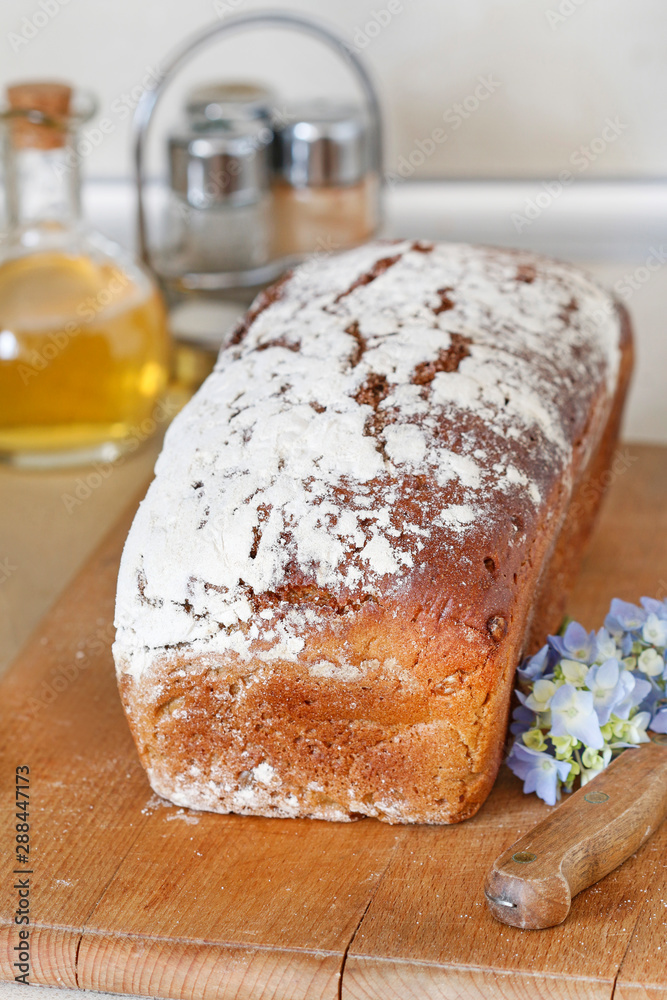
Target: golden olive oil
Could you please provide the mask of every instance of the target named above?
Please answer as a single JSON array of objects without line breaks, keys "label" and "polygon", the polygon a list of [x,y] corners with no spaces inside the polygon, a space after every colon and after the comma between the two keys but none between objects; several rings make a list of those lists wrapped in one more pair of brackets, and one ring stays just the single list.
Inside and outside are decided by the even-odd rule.
[{"label": "golden olive oil", "polygon": [[110,457],[123,451],[138,433],[141,422],[151,415],[166,386],[169,360],[164,307],[157,291],[138,269],[135,279],[108,258],[98,262],[91,256],[44,251],[16,257],[0,265],[0,452],[7,460],[19,455],[24,464],[48,462],[49,452]]}]

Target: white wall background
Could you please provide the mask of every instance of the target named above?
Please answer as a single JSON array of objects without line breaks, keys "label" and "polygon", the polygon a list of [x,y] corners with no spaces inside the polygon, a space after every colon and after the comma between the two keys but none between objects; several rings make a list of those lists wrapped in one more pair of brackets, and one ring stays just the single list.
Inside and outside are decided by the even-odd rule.
[{"label": "white wall background", "polygon": [[[326,19],[353,43],[361,45],[382,91],[389,127],[386,167],[396,172],[400,163],[419,162],[414,176],[551,177],[571,165],[571,157],[601,134],[607,119],[619,120],[619,134],[579,172],[598,177],[662,177],[667,165],[667,129],[665,119],[667,84],[667,2],[661,0],[391,0],[395,13],[386,19],[387,0],[285,0],[285,5]],[[167,53],[190,33],[219,18],[260,6],[279,6],[269,0],[2,0],[0,15],[0,85],[22,78],[56,76],[96,90],[102,113],[114,126],[85,164],[89,176],[119,176],[129,172],[128,103],[136,99],[130,96]],[[273,84],[283,95],[348,93],[350,84],[332,56],[310,42],[292,39],[284,33],[255,33],[228,41],[207,55],[177,86],[212,77],[254,76]],[[493,79],[493,93],[455,128],[453,106],[474,94],[480,77]],[[437,127],[447,134],[428,156],[413,153]],[[163,120],[174,117],[174,106],[167,108]]]}]

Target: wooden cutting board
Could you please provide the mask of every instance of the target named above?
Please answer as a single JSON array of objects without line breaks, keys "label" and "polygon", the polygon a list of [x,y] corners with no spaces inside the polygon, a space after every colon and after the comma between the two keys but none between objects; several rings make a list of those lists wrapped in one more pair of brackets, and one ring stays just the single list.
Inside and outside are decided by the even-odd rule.
[{"label": "wooden cutting board", "polygon": [[[111,655],[113,594],[120,550],[131,519],[128,513],[53,608],[0,687],[0,979],[13,980],[18,928],[13,922],[17,899],[13,873],[15,768],[30,767],[31,881],[31,983],[174,998],[233,998],[237,1000],[363,1000],[536,998],[667,1000],[667,824],[627,863],[576,899],[566,924],[546,931],[519,931],[493,921],[481,895],[484,875],[497,854],[545,814],[547,808],[533,796],[523,796],[518,781],[504,769],[492,795],[475,819],[455,827],[392,827],[370,820],[347,824],[210,815],[172,807],[153,796],[138,761],[117,696]],[[629,446],[621,452],[593,547],[571,603],[572,612],[590,628],[600,624],[611,597],[667,596],[667,449]]]}]

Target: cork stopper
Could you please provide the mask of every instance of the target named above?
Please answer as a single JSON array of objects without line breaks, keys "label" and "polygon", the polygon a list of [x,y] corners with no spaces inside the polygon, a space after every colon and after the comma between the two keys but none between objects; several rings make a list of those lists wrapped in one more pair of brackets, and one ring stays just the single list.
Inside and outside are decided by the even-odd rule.
[{"label": "cork stopper", "polygon": [[[16,110],[40,112],[56,120],[66,120],[69,114],[72,88],[64,83],[41,81],[16,84],[7,87],[7,96],[10,108]],[[68,135],[66,130],[45,124],[37,124],[20,115],[11,119],[11,130],[12,142],[17,148],[54,149],[64,146]]]}]

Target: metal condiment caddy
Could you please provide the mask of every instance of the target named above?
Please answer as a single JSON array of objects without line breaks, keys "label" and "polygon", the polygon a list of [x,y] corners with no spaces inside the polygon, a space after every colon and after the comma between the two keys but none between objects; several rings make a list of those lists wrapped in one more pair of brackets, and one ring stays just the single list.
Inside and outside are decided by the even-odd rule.
[{"label": "metal condiment caddy", "polygon": [[[170,300],[199,294],[227,298],[231,290],[254,290],[277,278],[291,264],[313,250],[318,225],[327,227],[327,205],[332,218],[328,252],[371,238],[381,222],[382,154],[382,117],[376,89],[362,60],[342,37],[320,23],[295,12],[259,10],[225,19],[188,40],[168,61],[159,80],[142,94],[134,117],[134,158],[137,193],[137,232],[140,257],[158,277]],[[169,137],[169,175],[172,212],[167,225],[172,244],[153,251],[149,242],[145,203],[145,158],[148,133],[156,107],[175,75],[198,53],[213,42],[251,27],[295,30],[325,44],[346,61],[362,91],[365,105],[299,108],[275,138],[273,125],[268,120],[271,92],[223,85],[192,92],[187,103],[187,125]],[[270,212],[274,231],[266,221]]]}]

